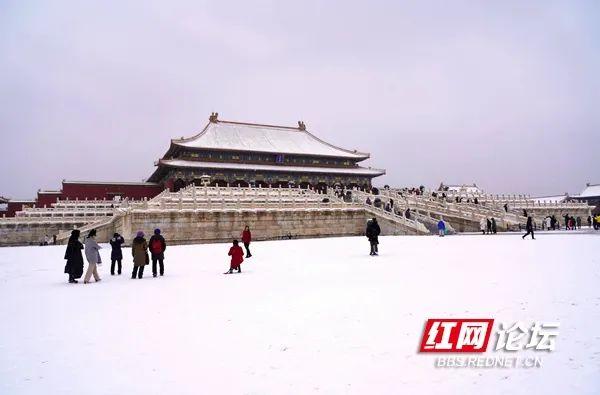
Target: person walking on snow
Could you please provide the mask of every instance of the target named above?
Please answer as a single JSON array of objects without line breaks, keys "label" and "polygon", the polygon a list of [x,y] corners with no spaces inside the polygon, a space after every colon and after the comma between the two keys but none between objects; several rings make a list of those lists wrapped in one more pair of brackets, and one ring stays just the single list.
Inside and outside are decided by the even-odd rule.
[{"label": "person walking on snow", "polygon": [[110,241],[111,249],[111,275],[115,275],[115,263],[119,264],[117,270],[118,275],[121,275],[122,267],[122,251],[121,247],[124,242],[124,238],[117,233],[114,233],[113,237]]},{"label": "person walking on snow", "polygon": [[497,232],[497,226],[496,221],[494,217],[492,217],[491,220],[491,229],[493,234],[496,234]]},{"label": "person walking on snow", "polygon": [[134,266],[132,274],[132,279],[139,278],[137,279],[142,279],[145,265],[149,264],[149,259],[147,251],[148,247],[147,241],[144,237],[143,231],[138,231],[132,243],[131,249],[132,253]]},{"label": "person walking on snow", "polygon": [[252,256],[251,251],[250,253],[249,247],[251,240],[251,232],[249,226],[246,225],[242,233],[241,239],[243,243],[246,250],[246,258],[248,258]]},{"label": "person walking on snow", "polygon": [[531,234],[531,238],[534,239],[534,233],[533,220],[531,216],[528,216],[526,225],[526,229],[527,233],[521,237],[524,239],[527,235]]},{"label": "person walking on snow", "polygon": [[378,255],[378,237],[381,232],[380,226],[377,222],[376,218],[372,218],[372,220],[368,221],[366,231],[366,236],[370,243],[371,251],[369,255],[374,256]]},{"label": "person walking on snow", "polygon": [[84,248],[83,244],[79,241],[80,231],[78,230],[72,230],[67,246],[64,257],[67,261],[63,272],[69,274],[69,283],[75,284],[79,282],[76,280],[82,277],[84,264],[81,250]]},{"label": "person walking on snow", "polygon": [[157,260],[160,268],[160,276],[164,276],[164,252],[166,249],[166,242],[164,238],[160,233],[162,232],[158,228],[154,230],[154,235],[150,238],[149,243],[149,248],[151,253],[152,263],[152,267],[153,277],[157,277]]},{"label": "person walking on snow", "polygon": [[228,256],[231,256],[230,267],[229,271],[224,274],[232,274],[234,269],[237,269],[238,273],[241,273],[241,266],[240,266],[244,259],[244,253],[243,249],[239,245],[238,240],[233,240],[233,245],[228,252]]},{"label": "person walking on snow", "polygon": [[438,232],[439,236],[442,237],[445,235],[445,231],[446,229],[445,222],[442,220],[444,219],[440,219],[437,224]]},{"label": "person walking on snow", "polygon": [[486,219],[482,218],[480,220],[480,230],[481,230],[483,235],[485,235],[486,231]]},{"label": "person walking on snow", "polygon": [[486,234],[491,234],[492,230],[492,223],[490,219],[488,218],[487,217],[486,224]]},{"label": "person walking on snow", "polygon": [[97,269],[97,265],[101,263],[101,259],[99,251],[102,247],[99,246],[95,239],[96,235],[96,230],[92,229],[85,240],[85,252],[86,258],[88,262],[88,268],[85,275],[84,280],[84,284],[89,284],[92,274],[96,282],[101,281]]}]

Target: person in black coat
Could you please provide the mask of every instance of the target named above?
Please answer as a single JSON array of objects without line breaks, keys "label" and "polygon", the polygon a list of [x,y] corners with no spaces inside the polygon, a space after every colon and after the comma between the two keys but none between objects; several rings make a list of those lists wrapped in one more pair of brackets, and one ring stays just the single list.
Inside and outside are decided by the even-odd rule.
[{"label": "person in black coat", "polygon": [[526,225],[526,229],[527,233],[521,237],[524,239],[527,235],[531,234],[531,238],[535,240],[534,235],[533,220],[531,216],[528,216]]},{"label": "person in black coat", "polygon": [[124,238],[120,235],[118,233],[114,233],[113,237],[110,241],[111,249],[112,247],[111,254],[111,275],[115,275],[115,263],[118,263],[118,269],[117,271],[118,275],[121,275],[122,267],[122,262],[123,256],[121,247],[124,242]]},{"label": "person in black coat", "polygon": [[492,217],[491,220],[491,230],[493,234],[496,234],[497,232],[497,226],[496,221],[494,217]]},{"label": "person in black coat", "polygon": [[366,232],[366,236],[370,243],[371,249],[370,256],[378,255],[378,237],[381,231],[378,223],[377,222],[376,218],[372,218],[367,224]]},{"label": "person in black coat", "polygon": [[82,253],[84,246],[79,240],[80,232],[79,230],[73,230],[69,239],[68,242],[64,258],[67,260],[64,272],[65,273],[69,274],[69,283],[78,283],[77,279],[82,277],[84,264]]},{"label": "person in black coat", "polygon": [[160,271],[160,276],[164,276],[164,252],[166,249],[166,242],[164,238],[160,233],[161,233],[160,229],[154,229],[154,235],[150,239],[148,245],[151,253],[152,265],[153,277],[157,277],[157,262],[159,263]]}]

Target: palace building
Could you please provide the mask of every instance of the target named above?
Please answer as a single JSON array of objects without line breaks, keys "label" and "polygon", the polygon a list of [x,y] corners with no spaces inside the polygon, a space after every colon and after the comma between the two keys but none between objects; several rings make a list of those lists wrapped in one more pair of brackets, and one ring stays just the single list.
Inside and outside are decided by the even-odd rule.
[{"label": "palace building", "polygon": [[309,132],[303,122],[298,122],[298,127],[289,127],[219,120],[216,112],[209,117],[209,122],[200,133],[192,137],[172,140],[169,148],[163,157],[155,164],[157,168],[147,181],[157,183],[176,191],[189,184],[201,185],[266,186],[286,187],[290,186],[309,187],[320,189],[337,186],[370,188],[372,178],[385,174],[385,170],[361,167],[358,163],[369,158],[370,154],[341,148],[324,141]]},{"label": "palace building", "polygon": [[171,140],[170,147],[162,158],[155,163],[156,169],[146,182],[94,181],[63,181],[61,190],[38,190],[37,198],[29,200],[0,199],[0,216],[12,217],[17,212],[27,208],[51,206],[59,201],[70,200],[115,200],[128,199],[139,200],[152,198],[164,190],[177,191],[188,185],[231,186],[293,187],[310,188],[321,190],[335,186],[369,188],[373,178],[385,174],[385,170],[359,166],[359,162],[369,159],[369,154],[341,148],[323,141],[306,130],[305,124],[299,121],[297,127],[277,126],[219,120],[216,112],[209,117],[209,122],[200,133],[192,137]]}]

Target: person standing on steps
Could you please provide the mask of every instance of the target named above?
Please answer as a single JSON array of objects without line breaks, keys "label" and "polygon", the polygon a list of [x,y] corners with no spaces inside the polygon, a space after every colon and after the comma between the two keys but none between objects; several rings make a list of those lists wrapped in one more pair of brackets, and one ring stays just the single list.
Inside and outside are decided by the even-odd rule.
[{"label": "person standing on steps", "polygon": [[242,249],[239,245],[238,240],[233,240],[233,245],[228,252],[228,256],[231,256],[230,267],[229,271],[224,274],[229,274],[233,273],[233,270],[237,269],[237,273],[241,273],[241,264],[244,259],[244,253]]},{"label": "person standing on steps", "polygon": [[366,232],[366,236],[370,243],[371,250],[370,255],[373,256],[378,256],[378,237],[381,232],[380,226],[377,222],[376,218],[372,218],[367,224]]},{"label": "person standing on steps", "polygon": [[440,219],[437,224],[438,232],[439,236],[442,237],[445,235],[446,228],[445,223],[443,220],[444,219]]},{"label": "person standing on steps", "polygon": [[528,216],[526,225],[526,229],[527,233],[521,237],[523,239],[530,234],[532,239],[535,239],[534,235],[534,231],[533,222],[532,216]]},{"label": "person standing on steps", "polygon": [[89,233],[85,240],[85,252],[86,258],[88,262],[88,268],[85,275],[84,280],[84,284],[89,284],[92,274],[96,282],[101,281],[97,269],[97,265],[101,263],[101,259],[99,251],[102,247],[99,246],[95,239],[96,235],[96,230],[92,229]]},{"label": "person standing on steps", "polygon": [[242,233],[242,237],[241,238],[243,243],[246,250],[246,258],[248,258],[252,256],[251,251],[250,253],[249,247],[251,240],[251,232],[249,228],[249,226],[245,226],[245,227]]},{"label": "person standing on steps", "polygon": [[78,230],[72,230],[67,246],[64,257],[67,261],[63,272],[69,274],[69,283],[75,284],[79,282],[76,280],[82,277],[84,264],[81,250],[84,248],[83,244],[79,241],[80,231]]},{"label": "person standing on steps", "polygon": [[118,233],[114,233],[113,237],[110,241],[111,249],[111,275],[115,275],[115,263],[118,263],[118,272],[117,270],[118,275],[121,275],[122,267],[122,251],[121,247],[124,242],[124,238],[120,235]]},{"label": "person standing on steps", "polygon": [[166,242],[164,238],[160,233],[162,232],[158,228],[154,230],[154,235],[150,238],[149,243],[149,248],[151,253],[152,263],[152,267],[153,277],[157,277],[157,260],[160,267],[160,276],[164,276],[164,252],[166,249]]},{"label": "person standing on steps", "polygon": [[147,252],[148,246],[146,239],[145,240],[143,231],[138,231],[132,243],[131,249],[132,253],[134,266],[132,274],[132,279],[139,278],[137,279],[142,279],[145,265],[149,264],[149,257]]}]

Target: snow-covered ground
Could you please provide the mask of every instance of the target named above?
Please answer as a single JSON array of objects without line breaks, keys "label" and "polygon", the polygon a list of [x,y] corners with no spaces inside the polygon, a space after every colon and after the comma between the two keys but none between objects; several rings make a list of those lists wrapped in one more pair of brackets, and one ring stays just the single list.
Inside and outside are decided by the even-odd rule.
[{"label": "snow-covered ground", "polygon": [[[130,280],[130,250],[126,250],[125,273],[119,277],[109,276],[109,249],[102,250],[101,283],[70,285],[62,271],[64,246],[0,248],[0,394],[431,394],[600,394],[600,237],[592,234],[538,234],[535,241],[521,239],[518,235],[433,237],[381,237],[380,257],[370,257],[365,237],[261,242],[252,243],[254,256],[243,264],[243,274],[222,275],[228,267],[227,244],[168,247],[166,254],[166,277],[153,279],[148,266],[143,280]],[[533,354],[543,358],[543,367],[534,369],[434,368],[435,355],[417,353],[426,318],[494,318],[501,321],[559,321],[561,325],[556,351]],[[502,355],[489,350],[485,355]]]}]

